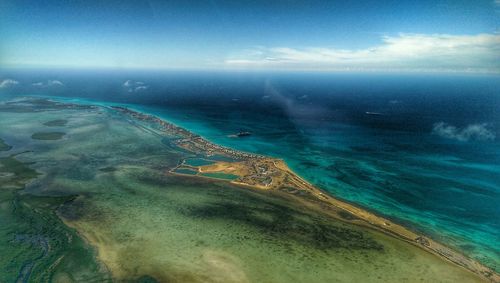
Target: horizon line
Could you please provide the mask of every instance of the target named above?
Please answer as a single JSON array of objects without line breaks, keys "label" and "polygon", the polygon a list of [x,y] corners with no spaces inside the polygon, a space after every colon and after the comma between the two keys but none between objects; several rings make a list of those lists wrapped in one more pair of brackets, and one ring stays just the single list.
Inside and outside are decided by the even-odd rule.
[{"label": "horizon line", "polygon": [[177,67],[151,66],[96,66],[86,65],[82,66],[72,65],[29,65],[19,64],[17,65],[0,65],[0,71],[5,70],[72,70],[76,71],[80,70],[107,71],[156,71],[160,72],[183,71],[215,72],[262,73],[351,73],[369,73],[392,74],[396,73],[403,74],[444,74],[483,75],[500,75],[500,70],[457,69],[411,69],[407,68],[395,69],[371,68],[323,68],[319,69],[307,68],[269,68],[247,67],[212,67],[214,66],[201,67],[175,66]]}]

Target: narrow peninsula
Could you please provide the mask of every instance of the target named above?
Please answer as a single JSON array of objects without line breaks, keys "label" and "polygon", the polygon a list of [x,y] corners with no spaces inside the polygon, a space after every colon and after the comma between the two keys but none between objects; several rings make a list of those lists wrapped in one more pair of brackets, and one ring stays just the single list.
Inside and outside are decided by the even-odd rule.
[{"label": "narrow peninsula", "polygon": [[177,137],[174,144],[206,162],[190,162],[189,158],[167,173],[223,179],[237,185],[263,190],[270,190],[280,192],[297,201],[308,208],[319,210],[339,220],[371,228],[393,236],[419,247],[429,252],[468,270],[488,281],[495,282],[500,282],[500,275],[491,269],[476,261],[424,235],[420,234],[390,220],[368,211],[355,205],[341,200],[329,195],[300,177],[291,170],[283,160],[256,154],[240,151],[212,143],[204,138],[178,126],[152,115],[136,111],[125,107],[114,106],[110,108],[122,113],[138,122],[145,122],[154,125],[156,129]]}]

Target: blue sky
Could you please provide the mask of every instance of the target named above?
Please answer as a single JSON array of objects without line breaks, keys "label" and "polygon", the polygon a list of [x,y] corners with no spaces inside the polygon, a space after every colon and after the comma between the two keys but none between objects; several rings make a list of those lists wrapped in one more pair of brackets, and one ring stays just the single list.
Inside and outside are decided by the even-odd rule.
[{"label": "blue sky", "polygon": [[500,4],[499,0],[443,1],[265,1],[188,1],[145,1],[39,0],[35,1],[15,0],[0,0],[0,65],[16,67],[46,66],[51,67],[183,68],[248,69],[365,70],[445,71],[500,72]]}]

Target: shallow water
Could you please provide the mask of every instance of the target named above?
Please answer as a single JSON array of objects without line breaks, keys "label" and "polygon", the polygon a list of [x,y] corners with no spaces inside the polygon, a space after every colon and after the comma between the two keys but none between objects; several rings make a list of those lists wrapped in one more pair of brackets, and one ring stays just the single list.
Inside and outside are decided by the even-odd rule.
[{"label": "shallow water", "polygon": [[62,138],[66,134],[62,132],[37,132],[32,135],[32,139],[41,140],[58,140]]},{"label": "shallow water", "polygon": [[40,175],[28,166],[32,163],[24,163],[19,161],[13,156],[0,157],[0,248],[2,252],[0,259],[0,282],[42,282],[46,281],[59,282],[86,282],[93,281],[106,282],[109,278],[102,266],[94,260],[94,251],[87,246],[72,229],[68,228],[54,213],[57,207],[72,199],[69,197],[45,197],[22,193],[22,188],[30,181]]},{"label": "shallow water", "polygon": [[[62,110],[32,113],[28,111],[0,112],[0,136],[13,147],[12,152],[26,152],[15,157],[42,174],[23,191],[23,196],[35,198],[40,204],[56,202],[45,206],[46,211],[55,211],[65,224],[75,229],[96,251],[98,258],[115,278],[124,280],[151,279],[179,282],[191,281],[200,282],[233,281],[244,282],[333,282],[370,281],[374,282],[423,281],[443,282],[476,281],[475,276],[414,246],[371,230],[343,223],[299,206],[296,202],[274,193],[249,190],[221,181],[192,177],[185,177],[169,174],[168,170],[176,166],[186,155],[165,144],[165,138],[143,127],[107,110],[95,109]],[[28,275],[35,279],[43,273],[42,266],[56,266],[54,273],[62,282],[78,278],[77,274],[88,274],[92,269],[88,247],[69,249],[74,255],[85,254],[85,263],[81,269],[67,267],[75,262],[70,256],[59,265],[58,257],[50,251],[49,256],[40,257],[40,253],[23,253],[27,258],[24,262],[35,266]],[[40,141],[31,139],[31,135],[43,126],[41,120],[46,121],[55,119],[69,120],[65,128],[66,138],[55,141]],[[37,217],[44,235],[59,235],[54,227],[62,227],[53,213],[51,218]],[[8,228],[15,231],[28,223],[21,219]],[[11,246],[7,261],[23,246]],[[16,271],[23,270],[23,264],[11,267]],[[53,243],[54,247],[61,248],[64,252],[68,247]],[[9,206],[3,206],[7,212],[12,211]],[[4,195],[1,201],[10,202]],[[37,232],[28,232],[35,237]],[[0,220],[10,219],[1,216]]]},{"label": "shallow water", "polygon": [[[500,268],[500,250],[497,243],[500,232],[500,143],[500,81],[497,76],[397,75],[329,74],[269,74],[265,75],[237,74],[197,74],[142,75],[141,79],[149,81],[156,90],[141,96],[103,95],[101,100],[131,103],[131,107],[161,116],[205,137],[213,142],[241,150],[283,158],[295,172],[312,183],[338,197],[362,206],[411,227],[455,248],[497,270]],[[441,121],[460,129],[473,125],[482,125],[497,138],[491,140],[446,138],[433,133],[433,126]],[[250,131],[252,135],[243,139],[227,137],[242,130]],[[90,91],[80,96],[91,98],[96,96]],[[367,112],[383,114],[370,116]]]},{"label": "shallow water", "polygon": [[0,151],[7,151],[11,149],[11,148],[12,147],[7,144],[1,139],[0,140]]},{"label": "shallow water", "polygon": [[190,169],[184,168],[178,168],[173,171],[176,173],[192,175],[197,175],[198,173],[198,171]]}]

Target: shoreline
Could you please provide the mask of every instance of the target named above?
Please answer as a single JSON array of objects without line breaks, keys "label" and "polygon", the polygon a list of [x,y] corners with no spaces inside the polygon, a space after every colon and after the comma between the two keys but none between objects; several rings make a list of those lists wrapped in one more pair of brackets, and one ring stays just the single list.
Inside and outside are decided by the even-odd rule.
[{"label": "shoreline", "polygon": [[[475,274],[484,280],[492,282],[500,282],[500,275],[485,265],[423,235],[415,232],[403,226],[350,203],[337,199],[306,181],[290,169],[283,160],[275,158],[245,152],[212,143],[202,137],[176,125],[150,114],[144,113],[121,106],[100,106],[113,110],[138,121],[148,123],[148,126],[154,125],[153,131],[163,132],[177,137],[173,144],[196,155],[202,155],[209,158],[217,155],[230,158],[235,161],[215,161],[212,165],[190,166],[192,168],[197,168],[199,173],[230,173],[240,177],[234,181],[224,180],[224,181],[258,190],[272,190],[281,193],[285,196],[293,198],[303,205],[331,216],[342,221],[373,229],[404,241],[435,255],[446,261],[463,268]],[[207,176],[184,174],[173,171],[184,165],[182,162],[167,173],[186,176],[203,177]]]},{"label": "shoreline", "polygon": [[[297,175],[282,159],[249,153],[218,145],[196,134],[156,116],[145,111],[107,105],[85,106],[93,103],[63,103],[53,100],[55,109],[70,110],[72,114],[73,109],[87,109],[96,119],[96,123],[109,120],[119,120],[130,133],[137,131],[145,133],[144,138],[153,143],[158,152],[146,150],[155,158],[154,167],[148,168],[160,178],[171,178],[173,174],[206,178],[191,181],[201,185],[227,187],[226,193],[233,191],[246,191],[257,196],[268,197],[270,201],[285,201],[295,211],[318,216],[327,223],[336,225],[343,223],[358,226],[359,230],[370,234],[377,239],[394,243],[393,250],[400,250],[398,257],[392,257],[390,252],[377,254],[383,261],[391,259],[393,263],[400,263],[406,266],[401,278],[428,278],[432,281],[442,278],[453,278],[459,282],[467,278],[473,282],[487,280],[497,283],[497,273],[487,273],[488,268],[479,263],[473,266],[474,261],[444,246],[440,250],[439,243],[432,243],[422,235],[417,234],[404,226],[378,216],[376,212],[336,198]],[[63,215],[57,209],[56,214],[66,226],[73,228],[88,245],[96,249],[95,260],[107,268],[110,259],[104,260],[99,255],[104,244],[91,237],[98,226],[83,226],[74,226],[79,223],[86,223]],[[435,264],[427,266],[442,266],[429,273],[421,273],[419,261],[413,261],[405,257],[415,252],[427,258]],[[369,269],[380,269],[370,261],[366,261],[365,266]],[[129,164],[122,173],[136,170],[135,164]],[[354,269],[345,271],[354,276],[358,269],[355,265]],[[310,237],[310,243],[322,243],[319,239]],[[164,150],[164,146],[168,147],[166,151],[173,154],[157,155]],[[393,274],[391,266],[386,266],[386,274]],[[357,239],[350,236],[344,242],[351,243]],[[109,129],[104,128],[98,133],[107,135]],[[109,237],[107,244],[112,244],[117,238]],[[163,196],[163,186],[157,182],[159,190]],[[336,256],[323,259],[327,261],[335,261]],[[284,244],[294,238],[283,237]],[[75,144],[88,141],[74,139]],[[299,254],[307,254],[312,251],[306,249]],[[193,193],[199,192],[199,187],[194,186]],[[235,179],[228,179],[226,174],[232,174]],[[217,179],[219,185],[207,179]],[[143,188],[149,192],[149,183]],[[183,167],[191,171],[176,170]],[[72,130],[79,126],[70,124]],[[268,202],[255,201],[260,205]],[[91,133],[94,127],[86,131]],[[292,226],[300,222],[291,222]],[[132,152],[139,152],[134,147]],[[139,204],[138,211],[143,211]],[[94,167],[99,170],[107,168]],[[141,246],[139,236],[137,243]],[[337,261],[343,264],[348,261]],[[318,226],[310,226],[315,230]],[[45,102],[41,101],[42,109]],[[136,156],[142,158],[142,153]],[[355,276],[365,276],[359,273]],[[253,210],[254,206],[247,206]],[[114,171],[101,171],[105,173]],[[36,100],[33,105],[38,105]],[[346,259],[351,262],[351,258]]]},{"label": "shoreline", "polygon": [[[239,179],[231,181],[223,180],[241,186],[248,186],[255,189],[274,190],[283,191],[284,187],[296,188],[298,191],[287,191],[286,193],[293,196],[303,204],[317,210],[322,207],[329,206],[329,209],[322,209],[326,213],[337,219],[374,229],[400,239],[435,255],[449,262],[468,270],[485,280],[493,282],[500,282],[500,275],[486,266],[454,250],[423,235],[415,232],[403,226],[350,203],[337,199],[311,184],[299,176],[289,168],[283,160],[240,151],[215,144],[198,135],[155,116],[129,109],[125,107],[112,106],[110,108],[141,121],[151,122],[159,125],[161,130],[181,137],[175,143],[176,145],[195,154],[203,154],[209,157],[217,154],[234,158],[236,162],[217,161],[213,164],[200,166],[188,166],[192,169],[198,169],[198,173],[228,173],[238,175]],[[272,176],[269,183],[269,175],[277,172],[262,171],[259,177],[259,169],[263,168],[263,165],[274,168],[284,176],[275,178],[277,183],[272,183],[275,181]],[[168,173],[196,177],[207,177],[202,175],[193,175],[174,172],[178,168],[182,167],[182,163],[172,169]],[[296,194],[302,191],[316,199],[306,198]],[[252,167],[260,167],[252,172]]]}]

